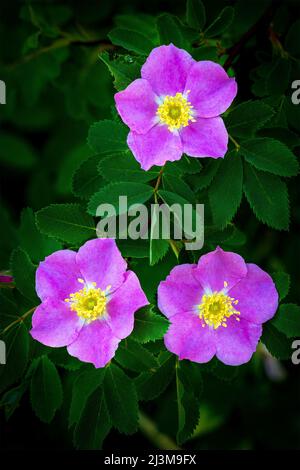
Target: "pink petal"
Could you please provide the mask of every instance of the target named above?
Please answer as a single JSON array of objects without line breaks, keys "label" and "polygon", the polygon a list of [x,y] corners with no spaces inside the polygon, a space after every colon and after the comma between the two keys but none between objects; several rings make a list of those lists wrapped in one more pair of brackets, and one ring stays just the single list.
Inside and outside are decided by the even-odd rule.
[{"label": "pink petal", "polygon": [[184,265],[179,265],[173,268],[167,278],[159,284],[158,291],[158,306],[161,312],[168,318],[170,318],[174,315],[185,312],[194,312],[195,308],[194,307],[200,303],[203,295],[203,289],[200,283],[196,279],[193,274],[197,266],[196,264],[182,264]]},{"label": "pink petal", "polygon": [[35,311],[32,318],[32,328],[30,332],[32,337],[44,345],[52,347],[60,347],[65,346],[73,342],[78,336],[84,323],[84,320],[80,319],[76,313],[70,310],[70,308],[67,303],[57,299],[49,298],[39,305]]},{"label": "pink petal", "polygon": [[114,239],[94,239],[86,242],[79,250],[76,259],[76,260],[85,281],[89,283],[96,282],[97,286],[103,290],[104,290],[109,286],[111,286],[111,292],[121,285],[124,281],[124,275],[126,271],[127,265],[126,261],[122,257]]},{"label": "pink petal", "polygon": [[250,322],[261,324],[271,319],[276,313],[278,306],[278,294],[273,281],[269,275],[255,264],[247,264],[248,271],[246,277],[244,278],[230,290],[230,295],[239,301],[239,302],[236,308],[241,312],[241,318],[244,318]]},{"label": "pink petal", "polygon": [[213,291],[221,291],[224,287],[224,282],[227,282],[228,287],[225,290],[229,290],[243,278],[247,275],[247,267],[245,262],[242,257],[235,253],[223,251],[219,246],[216,250],[207,254],[202,256],[199,260],[197,268],[195,271],[195,276],[204,288]]},{"label": "pink petal", "polygon": [[115,94],[115,100],[117,109],[123,121],[128,125],[130,129],[140,134],[144,134],[149,131],[151,127],[155,124],[156,111],[158,106],[155,100],[156,96],[153,91],[148,81],[143,79],[137,79],[130,84],[125,90]]},{"label": "pink petal", "polygon": [[144,135],[133,132],[128,133],[127,143],[137,161],[141,164],[141,168],[148,171],[153,165],[162,166],[168,161],[172,161],[179,160],[183,153],[181,140],[178,134],[172,132],[164,125],[157,125]]},{"label": "pink petal", "polygon": [[134,324],[134,313],[140,308],[149,304],[149,303],[141,287],[138,279],[134,272],[128,270],[125,277],[125,282],[114,292],[108,303],[107,308],[108,317],[107,321],[116,337],[122,339],[128,336],[132,332]]},{"label": "pink petal", "polygon": [[204,363],[210,361],[215,354],[216,350],[214,339],[214,331],[207,327],[203,328],[202,323],[198,316],[193,313],[182,313],[171,316],[171,324],[164,338],[165,345],[168,350],[177,355],[178,355],[180,360],[185,359],[200,363]]},{"label": "pink petal", "polygon": [[230,78],[222,67],[218,64],[211,61],[201,61],[195,63],[189,71],[185,91],[190,90],[189,98],[199,117],[209,118],[218,116],[226,111],[231,104],[237,93],[237,85],[234,78]]},{"label": "pink petal", "polygon": [[70,294],[75,292],[81,288],[78,279],[82,276],[76,262],[76,252],[69,250],[60,250],[47,257],[39,265],[36,272],[36,290],[38,295],[42,301],[50,297],[60,300],[65,300]]},{"label": "pink petal", "polygon": [[67,347],[69,354],[76,357],[83,362],[93,363],[96,368],[104,367],[114,356],[118,346],[120,339],[115,337],[109,325],[103,320],[97,320],[83,327],[77,339]]},{"label": "pink petal", "polygon": [[207,119],[197,117],[195,122],[191,122],[188,126],[181,129],[180,134],[182,141],[184,154],[185,153],[190,156],[199,158],[204,157],[208,157],[217,158],[224,157],[227,151],[228,141],[228,134],[222,118],[218,117]]},{"label": "pink petal", "polygon": [[195,62],[191,56],[184,50],[177,48],[172,44],[158,47],[152,50],[150,54],[142,68],[141,73],[142,78],[148,80],[154,92],[158,95],[174,95],[178,92],[182,92],[184,91],[188,74],[192,66]]},{"label": "pink petal", "polygon": [[216,336],[217,358],[225,364],[235,366],[243,364],[249,361],[256,349],[257,345],[262,333],[262,326],[247,321],[242,318],[241,317],[239,323],[234,317],[230,317],[227,321],[227,328],[220,326],[215,332]]}]

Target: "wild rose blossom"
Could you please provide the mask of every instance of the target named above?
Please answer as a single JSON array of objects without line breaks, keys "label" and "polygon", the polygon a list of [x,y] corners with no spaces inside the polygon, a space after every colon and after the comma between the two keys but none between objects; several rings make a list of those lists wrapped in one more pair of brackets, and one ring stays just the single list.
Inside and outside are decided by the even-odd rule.
[{"label": "wild rose blossom", "polygon": [[187,359],[201,364],[210,361],[214,355],[225,364],[235,366],[248,362],[255,351],[262,332],[262,324],[273,317],[278,307],[278,294],[271,277],[255,264],[246,264],[242,257],[232,252],[225,252],[219,247],[214,251],[202,256],[197,264],[185,264],[177,266],[172,270],[166,280],[160,283],[158,290],[158,305],[163,314],[170,320],[171,324],[165,336],[165,344],[168,350],[179,356],[179,359]]},{"label": "wild rose blossom", "polygon": [[148,170],[153,165],[163,166],[166,161],[174,161],[180,159],[183,153],[193,157],[210,157],[215,158],[224,157],[227,150],[228,136],[223,120],[219,116],[227,110],[237,93],[237,85],[234,78],[230,78],[220,65],[211,61],[195,61],[189,53],[170,44],[153,49],[141,70],[141,78],[133,81],[124,91],[118,92],[115,96],[116,107],[122,119],[130,129],[128,136],[127,143],[133,154],[144,170]]},{"label": "wild rose blossom", "polygon": [[47,346],[56,347],[66,346],[69,354],[76,357],[82,361],[93,363],[97,368],[105,366],[113,357],[120,341],[132,332],[134,324],[134,313],[140,308],[148,304],[147,298],[142,290],[138,279],[133,272],[127,269],[127,263],[122,257],[113,239],[95,239],[85,243],[77,253],[71,250],[60,250],[47,257],[39,266],[36,273],[36,291],[42,302],[33,315],[31,334],[33,338]]}]

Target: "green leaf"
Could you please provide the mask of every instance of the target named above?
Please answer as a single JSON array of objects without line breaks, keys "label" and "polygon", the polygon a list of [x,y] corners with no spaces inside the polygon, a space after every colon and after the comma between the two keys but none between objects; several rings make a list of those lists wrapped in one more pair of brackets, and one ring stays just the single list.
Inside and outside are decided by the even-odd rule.
[{"label": "green leaf", "polygon": [[131,153],[127,149],[127,151],[120,153],[121,154],[110,155],[101,160],[98,167],[100,173],[106,180],[114,182],[133,182],[144,183],[150,181],[158,177],[159,170],[155,170],[143,171],[140,166]]},{"label": "green leaf", "polygon": [[295,149],[294,148],[299,146],[300,144],[300,139],[298,135],[294,132],[288,129],[281,127],[272,127],[270,128],[265,128],[260,130],[259,132],[259,136],[264,137],[272,138],[278,140],[287,146],[291,149]]},{"label": "green leaf", "polygon": [[160,365],[155,371],[151,372],[143,372],[136,378],[135,382],[138,394],[141,400],[145,400],[145,401],[154,399],[160,395],[167,387],[172,379],[174,375],[175,369],[175,360],[174,355],[167,352],[160,355],[159,361]]},{"label": "green leaf", "polygon": [[161,219],[159,212],[157,204],[152,211],[151,214],[150,240],[150,250],[149,257],[150,265],[152,266],[159,262],[168,252],[169,246],[168,240],[162,238],[162,233],[160,221]]},{"label": "green leaf", "polygon": [[164,174],[163,175],[163,188],[168,191],[178,194],[184,198],[188,201],[192,203],[195,203],[195,195],[194,193],[186,182],[180,177],[166,173]]},{"label": "green leaf", "polygon": [[263,334],[261,338],[262,343],[266,346],[271,355],[278,359],[289,359],[291,356],[291,347],[290,342],[285,335],[280,332],[269,322],[264,325]]},{"label": "green leaf", "polygon": [[210,160],[206,165],[201,173],[198,177],[196,183],[195,181],[194,187],[195,191],[199,191],[204,189],[208,187],[212,182],[214,178],[217,173],[222,161],[221,159],[215,159],[217,160],[210,159]]},{"label": "green leaf", "polygon": [[278,290],[280,300],[282,300],[288,295],[290,286],[290,275],[284,272],[276,272],[271,275],[276,286],[277,292]]},{"label": "green leaf", "polygon": [[140,72],[141,64],[137,62],[132,57],[128,56],[128,61],[125,60],[127,56],[123,57],[119,57],[113,60],[110,59],[108,52],[103,52],[100,56],[100,58],[105,64],[108,68],[111,74],[114,78],[114,84],[115,88],[119,91],[124,89],[133,81],[140,76]]},{"label": "green leaf", "polygon": [[158,363],[154,356],[144,347],[136,341],[129,339],[125,339],[119,346],[115,356],[115,360],[123,367],[136,372],[141,372],[158,367]]},{"label": "green leaf", "polygon": [[244,191],[248,201],[257,218],[271,227],[280,230],[288,230],[289,224],[289,204],[287,188],[285,183],[281,181],[279,177],[257,170],[252,166],[246,164],[244,170],[245,177],[244,182]]},{"label": "green leaf", "polygon": [[93,123],[89,129],[88,138],[88,143],[92,150],[99,154],[106,153],[112,154],[113,153],[128,151],[127,143],[126,142],[128,131],[124,125],[120,123],[108,120],[104,120]]},{"label": "green leaf", "polygon": [[98,190],[104,185],[103,177],[99,174],[98,169],[98,165],[101,160],[101,156],[97,155],[94,155],[81,163],[79,167],[75,171],[73,175],[72,184],[72,190],[75,195],[79,197],[84,199],[88,199]]},{"label": "green leaf", "polygon": [[266,88],[269,95],[283,95],[290,86],[291,63],[289,59],[280,57],[276,60],[275,60],[270,73],[269,74],[266,81]]},{"label": "green leaf", "polygon": [[220,13],[214,21],[210,24],[208,28],[204,31],[205,37],[209,38],[212,37],[219,35],[225,31],[232,23],[234,18],[234,14],[235,12],[233,7],[227,6]]},{"label": "green leaf", "polygon": [[111,423],[105,396],[104,391],[98,387],[87,399],[85,406],[74,431],[74,442],[76,447],[85,450],[98,450],[102,448],[103,441],[111,429]]},{"label": "green leaf", "polygon": [[123,47],[123,48],[141,55],[148,55],[154,47],[155,45],[148,37],[143,34],[139,32],[123,28],[117,27],[112,30],[108,35],[109,38],[113,44]]},{"label": "green leaf", "polygon": [[1,338],[5,343],[6,347],[6,365],[0,365],[0,393],[16,382],[22,375],[25,371],[28,359],[29,347],[29,335],[24,323],[20,322],[15,326],[10,328]]},{"label": "green leaf", "polygon": [[128,257],[137,258],[148,258],[149,254],[149,241],[147,240],[140,239],[136,240],[132,240],[128,238],[129,239],[124,239],[116,240],[118,246],[121,252],[123,257],[128,258]]},{"label": "green leaf", "polygon": [[61,243],[40,233],[37,228],[34,214],[32,208],[24,208],[21,214],[21,224],[19,230],[20,243],[22,248],[27,252],[30,257],[34,262],[38,262],[42,260],[47,256],[52,253],[62,248]]},{"label": "green leaf", "polygon": [[154,312],[151,307],[144,307],[135,314],[135,323],[133,332],[131,338],[141,343],[146,343],[150,341],[154,341],[162,338],[167,331],[169,324],[168,320],[164,317]]},{"label": "green leaf", "polygon": [[11,268],[13,277],[17,288],[25,297],[34,302],[39,302],[35,290],[35,275],[36,267],[31,261],[27,253],[21,248],[17,248],[12,252],[11,259]]},{"label": "green leaf", "polygon": [[193,28],[199,31],[201,31],[203,28],[205,24],[206,20],[206,15],[205,8],[201,0],[187,0],[186,19],[188,25]]},{"label": "green leaf", "polygon": [[272,325],[274,325],[280,332],[284,333],[287,337],[291,338],[292,337],[296,337],[300,336],[300,306],[293,304],[283,304],[279,307],[279,311],[276,314],[272,321]]},{"label": "green leaf", "polygon": [[73,356],[69,355],[66,349],[67,348],[52,348],[52,349],[48,356],[51,361],[57,366],[61,367],[66,370],[75,371],[79,369],[83,366],[83,364],[80,360]]},{"label": "green leaf", "polygon": [[180,48],[188,49],[188,44],[186,39],[180,26],[181,26],[177,18],[169,14],[161,14],[157,19],[157,26],[160,40],[160,44],[167,45],[171,43]]},{"label": "green leaf", "polygon": [[138,425],[138,405],[137,396],[133,381],[117,366],[112,364],[107,368],[104,383],[104,390],[108,408],[112,423],[120,432],[127,434],[131,434],[137,431]]},{"label": "green leaf", "polygon": [[282,143],[276,140],[268,138],[255,138],[242,143],[240,152],[245,158],[247,162],[253,165],[260,170],[270,172],[276,175],[285,177],[296,176],[299,170],[299,166],[296,158],[289,148]]},{"label": "green leaf", "polygon": [[23,169],[27,169],[33,167],[37,160],[37,157],[35,153],[28,143],[24,140],[20,138],[2,131],[0,137],[0,160],[1,164],[8,165],[15,168]]},{"label": "green leaf", "polygon": [[272,107],[258,100],[254,101],[250,101],[242,103],[231,110],[225,120],[227,129],[229,133],[235,136],[248,138],[254,135],[257,130],[264,126],[267,121],[274,115],[274,111]]},{"label": "green leaf", "polygon": [[92,369],[86,370],[79,374],[74,382],[72,392],[72,396],[69,415],[69,427],[72,427],[74,424],[79,422],[85,406],[88,399],[95,390],[99,388],[103,381],[107,369],[100,369],[90,368]]},{"label": "green leaf", "polygon": [[238,153],[234,150],[228,153],[220,165],[218,171],[209,188],[209,199],[212,211],[213,221],[216,226],[225,227],[233,218],[241,202],[242,197],[243,177],[243,168],[241,159]]},{"label": "green leaf", "polygon": [[212,369],[212,373],[217,377],[222,380],[227,381],[231,381],[237,377],[238,375],[239,368],[237,367],[229,366],[224,364],[218,360],[213,358],[214,364]]},{"label": "green leaf", "polygon": [[135,12],[135,15],[129,14],[122,14],[115,16],[114,20],[117,26],[123,28],[128,29],[134,31],[140,32],[156,43],[157,41],[156,21],[154,16],[146,14]]},{"label": "green leaf", "polygon": [[45,355],[36,360],[30,386],[30,392],[32,408],[41,421],[48,423],[52,421],[56,412],[62,406],[63,395],[61,382],[56,368],[52,362]]},{"label": "green leaf", "polygon": [[299,35],[300,27],[300,21],[299,19],[293,23],[288,32],[286,38],[285,42],[285,46],[289,53],[294,56],[299,58],[300,56],[300,33]]},{"label": "green leaf", "polygon": [[77,245],[91,237],[95,236],[95,225],[92,217],[87,214],[79,204],[53,204],[42,209],[36,213],[36,220],[39,230],[46,235],[57,238],[68,243]]},{"label": "green leaf", "polygon": [[[93,215],[96,215],[98,206],[102,204],[110,204],[114,206],[117,215],[124,213],[128,210],[131,205],[136,204],[143,204],[153,196],[153,189],[152,187],[142,183],[129,183],[122,182],[118,183],[113,183],[109,184],[93,195],[90,200],[88,206],[88,212]],[[127,196],[127,207],[119,207],[119,196]]]}]

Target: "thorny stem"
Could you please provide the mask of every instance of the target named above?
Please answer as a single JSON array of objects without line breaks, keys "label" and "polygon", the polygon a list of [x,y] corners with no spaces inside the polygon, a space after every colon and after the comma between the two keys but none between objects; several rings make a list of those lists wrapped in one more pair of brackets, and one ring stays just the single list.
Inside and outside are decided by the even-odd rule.
[{"label": "thorny stem", "polygon": [[141,412],[139,414],[139,426],[141,431],[149,440],[151,442],[159,449],[164,450],[181,450],[179,446],[167,435],[160,432],[157,428],[156,424],[147,416]]},{"label": "thorny stem", "polygon": [[19,317],[14,321],[7,326],[2,332],[2,334],[6,333],[12,327],[16,324],[20,322],[22,322],[38,307],[36,306],[33,307],[22,315],[22,316]]}]

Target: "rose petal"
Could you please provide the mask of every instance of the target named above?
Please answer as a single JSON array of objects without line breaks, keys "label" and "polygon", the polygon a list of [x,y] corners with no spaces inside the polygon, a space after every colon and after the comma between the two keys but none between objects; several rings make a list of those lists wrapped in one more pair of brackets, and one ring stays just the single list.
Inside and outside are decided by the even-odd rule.
[{"label": "rose petal", "polygon": [[262,332],[262,326],[247,321],[242,318],[241,317],[239,323],[234,317],[230,317],[227,321],[227,328],[221,327],[215,330],[216,336],[217,358],[225,364],[235,366],[243,364],[249,361],[255,351]]},{"label": "rose petal", "polygon": [[266,322],[274,316],[278,307],[278,294],[271,276],[254,264],[247,264],[248,271],[246,277],[244,278],[230,290],[230,295],[239,301],[239,302],[236,308],[241,312],[241,318],[244,318],[251,322],[260,324]]},{"label": "rose petal", "polygon": [[69,250],[60,250],[47,257],[39,265],[36,272],[36,290],[38,295],[42,301],[50,297],[61,300],[65,300],[70,294],[75,292],[81,288],[78,279],[82,276],[76,262],[76,252]]},{"label": "rose petal", "polygon": [[164,338],[165,345],[168,350],[177,355],[178,355],[180,360],[185,359],[200,363],[204,363],[210,361],[215,354],[216,350],[214,339],[214,331],[207,327],[203,328],[202,323],[198,316],[192,313],[182,313],[171,316],[171,324]]},{"label": "rose petal", "polygon": [[189,100],[194,107],[198,116],[205,118],[209,118],[218,116],[226,111],[231,104],[237,93],[237,85],[234,78],[230,78],[222,67],[218,64],[211,61],[201,61],[195,63],[189,71],[186,84],[185,92],[190,89]]},{"label": "rose petal", "polygon": [[134,272],[128,270],[125,276],[125,281],[113,294],[107,305],[107,309],[108,317],[107,321],[116,337],[122,339],[126,337],[132,332],[134,324],[134,313],[140,308],[149,304],[149,303],[141,287],[138,279]]},{"label": "rose petal", "polygon": [[159,96],[166,95],[174,95],[178,92],[183,92],[185,87],[186,82],[189,71],[195,62],[191,56],[185,50],[177,48],[172,43],[170,45],[158,47],[152,50],[141,70],[141,77],[148,80],[154,92]]},{"label": "rose petal", "polygon": [[138,133],[143,134],[149,131],[151,127],[155,124],[156,113],[158,105],[155,101],[156,97],[148,81],[143,79],[137,79],[130,84],[125,90],[115,94],[115,100],[117,109],[123,121],[128,125],[130,129]]},{"label": "rose petal", "polygon": [[181,140],[178,134],[172,132],[164,125],[157,125],[144,135],[133,132],[128,133],[127,143],[137,161],[141,164],[141,168],[145,170],[149,169],[154,165],[163,166],[168,161],[173,161],[178,160],[181,158],[183,150]]},{"label": "rose petal", "polygon": [[199,260],[197,268],[194,274],[203,287],[205,289],[213,291],[220,291],[224,289],[224,282],[227,282],[227,291],[229,290],[243,278],[247,275],[247,267],[245,262],[242,257],[235,253],[223,251],[219,246],[216,250],[207,254],[202,256]]},{"label": "rose petal", "polygon": [[115,337],[106,321],[102,320],[97,320],[83,327],[77,339],[67,347],[69,354],[76,357],[83,362],[93,363],[96,368],[104,367],[114,356],[119,343],[120,339]]},{"label": "rose petal", "polygon": [[190,156],[199,158],[204,157],[208,157],[217,158],[224,157],[227,151],[228,141],[228,134],[226,128],[222,119],[218,117],[210,118],[211,119],[196,118],[196,122],[192,122],[187,126],[181,129],[180,134],[182,141],[184,154],[185,153]]},{"label": "rose petal", "polygon": [[86,242],[79,250],[76,259],[76,260],[84,279],[87,283],[96,282],[97,286],[103,290],[110,286],[112,292],[124,282],[124,275],[126,271],[127,265],[120,252],[114,239],[94,239]]},{"label": "rose petal", "polygon": [[73,342],[78,336],[84,323],[84,320],[80,319],[76,313],[72,311],[67,303],[57,299],[49,298],[39,305],[35,311],[32,318],[32,329],[29,331],[32,337],[44,345],[52,347],[60,347],[65,346]]},{"label": "rose petal", "polygon": [[170,318],[174,315],[185,312],[194,312],[195,306],[199,304],[203,295],[203,289],[200,283],[198,282],[193,274],[197,266],[196,264],[185,264],[174,267],[167,278],[159,284],[158,291],[158,306],[161,312],[168,318]]}]

